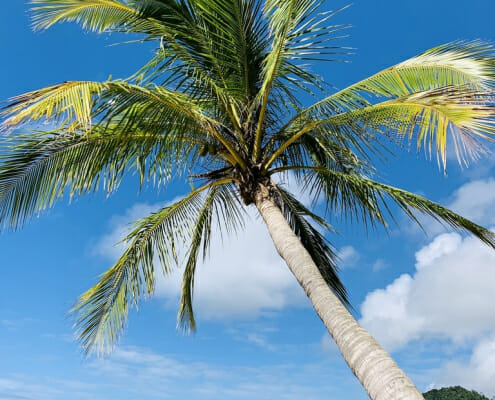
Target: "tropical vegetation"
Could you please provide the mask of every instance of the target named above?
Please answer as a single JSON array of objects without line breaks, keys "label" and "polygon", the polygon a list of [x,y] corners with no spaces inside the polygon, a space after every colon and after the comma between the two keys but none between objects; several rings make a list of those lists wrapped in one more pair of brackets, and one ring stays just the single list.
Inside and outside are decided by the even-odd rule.
[{"label": "tropical vegetation", "polygon": [[[192,303],[197,260],[207,255],[214,223],[226,234],[242,228],[246,207],[255,207],[266,224],[276,248],[309,297],[349,365],[372,399],[423,399],[421,394],[380,345],[357,323],[350,311],[347,293],[338,275],[338,259],[324,232],[333,231],[330,221],[340,217],[362,222],[366,229],[379,225],[387,227],[396,208],[418,223],[417,213],[424,213],[456,229],[469,232],[495,248],[494,234],[442,206],[415,194],[378,181],[375,163],[400,148],[396,143],[412,141],[445,166],[451,144],[461,165],[485,151],[481,141],[495,135],[495,109],[493,105],[495,66],[492,46],[481,41],[455,42],[439,46],[338,91],[331,91],[323,79],[311,71],[311,61],[333,61],[346,55],[348,49],[337,44],[347,26],[330,22],[338,11],[325,11],[325,2],[316,0],[32,0],[35,29],[46,29],[59,22],[74,21],[89,31],[140,34],[140,40],[157,44],[154,56],[132,77],[117,80],[64,82],[11,98],[2,112],[2,129],[11,133],[2,142],[0,157],[0,223],[3,228],[19,228],[32,216],[52,206],[57,200],[102,190],[111,193],[118,189],[124,177],[135,171],[141,185],[152,184],[159,188],[178,175],[193,181],[193,189],[181,199],[137,221],[124,241],[127,247],[116,263],[79,299],[74,309],[78,336],[85,351],[101,353],[111,348],[125,326],[129,308],[154,292],[157,268],[166,275],[178,264],[184,268],[178,325],[187,329],[196,329]],[[326,205],[325,215],[320,217],[279,182],[290,173],[313,200],[323,199]],[[39,130],[39,121],[49,121],[49,129]],[[179,249],[185,244],[187,251],[181,256]]]},{"label": "tropical vegetation", "polygon": [[426,400],[490,400],[485,396],[473,390],[471,391],[464,388],[460,386],[454,386],[452,387],[447,387],[439,389],[433,389],[423,394],[425,399]]}]

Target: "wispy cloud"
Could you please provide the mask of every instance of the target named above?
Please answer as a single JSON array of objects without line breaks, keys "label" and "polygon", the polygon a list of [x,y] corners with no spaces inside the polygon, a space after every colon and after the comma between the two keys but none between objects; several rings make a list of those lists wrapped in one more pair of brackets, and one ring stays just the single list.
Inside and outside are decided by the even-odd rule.
[{"label": "wispy cloud", "polygon": [[297,400],[304,398],[315,400],[336,400],[342,398],[343,393],[338,386],[345,380],[345,392],[359,395],[363,391],[341,364],[334,364],[327,361],[290,363],[251,362],[245,366],[234,359],[218,364],[207,361],[199,361],[189,356],[172,356],[137,347],[124,347],[116,350],[112,356],[104,360],[94,360],[81,370],[76,381],[53,376],[20,376],[0,378],[0,400],[9,399],[66,400],[69,393],[71,400],[114,400],[124,398],[132,400],[153,399],[168,399],[187,398],[193,400],[225,400],[234,398],[241,400],[255,399],[264,400],[280,399],[289,400]]}]

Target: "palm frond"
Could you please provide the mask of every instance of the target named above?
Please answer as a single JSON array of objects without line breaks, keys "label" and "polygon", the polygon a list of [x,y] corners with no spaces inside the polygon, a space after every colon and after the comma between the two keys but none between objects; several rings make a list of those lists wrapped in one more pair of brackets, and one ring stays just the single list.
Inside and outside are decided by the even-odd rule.
[{"label": "palm frond", "polygon": [[153,133],[159,133],[158,128],[165,132],[173,130],[192,131],[200,134],[200,138],[213,137],[225,149],[225,153],[230,154],[227,158],[232,164],[245,165],[235,148],[232,139],[226,136],[221,124],[205,114],[200,104],[186,94],[170,90],[159,86],[149,85],[145,87],[123,81],[107,81],[105,82],[68,82],[15,97],[0,115],[4,118],[1,128],[11,130],[23,123],[43,119],[60,123],[60,127],[69,130],[88,129],[102,120],[102,124],[117,123],[127,129],[138,124],[145,130],[154,129]]},{"label": "palm frond", "polygon": [[440,205],[423,197],[392,186],[377,182],[360,175],[343,173],[320,168],[300,167],[307,171],[306,184],[305,189],[310,191],[315,198],[321,196],[325,199],[329,212],[335,215],[345,215],[373,225],[378,222],[387,228],[387,217],[393,218],[387,198],[400,207],[403,212],[415,222],[421,225],[414,212],[415,211],[428,215],[439,222],[445,222],[452,228],[469,232],[491,247],[495,248],[495,233],[476,224]]},{"label": "palm frond", "polygon": [[209,249],[210,243],[212,224],[213,219],[217,220],[220,236],[224,230],[230,234],[232,234],[243,225],[242,205],[237,196],[230,186],[226,185],[217,186],[210,190],[205,199],[202,207],[197,216],[191,236],[190,244],[187,255],[187,261],[184,269],[180,305],[178,315],[178,326],[184,329],[195,331],[196,327],[193,308],[194,278],[199,254],[202,247],[203,261],[206,257]]},{"label": "palm frond", "polygon": [[11,130],[23,123],[44,119],[62,119],[62,123],[69,125],[77,122],[77,126],[88,127],[91,123],[93,118],[92,111],[95,104],[95,100],[105,88],[105,84],[98,82],[65,82],[65,83],[47,87],[42,89],[30,92],[11,98],[8,105],[3,109],[0,115],[3,119],[1,127],[5,130]]},{"label": "palm frond", "polygon": [[302,111],[294,120],[309,113],[320,115],[328,115],[346,110],[350,110],[370,105],[367,94],[380,97],[395,98],[405,96],[414,93],[455,86],[464,87],[481,91],[487,91],[495,86],[495,63],[494,48],[490,43],[479,41],[458,41],[442,45],[429,50],[417,56],[379,72],[336,93],[318,102]]},{"label": "palm frond", "polygon": [[156,30],[158,25],[152,21],[141,16],[138,10],[130,6],[125,2],[117,0],[31,0],[31,3],[38,6],[32,8],[33,14],[33,24],[36,29],[47,29],[59,22],[70,22],[74,21],[82,25],[83,28],[101,33],[111,29],[123,30],[133,32],[141,32],[149,34]]},{"label": "palm frond", "polygon": [[412,94],[338,114],[331,117],[304,123],[300,126],[294,125],[292,129],[279,137],[285,139],[267,160],[265,165],[270,166],[284,150],[304,135],[315,131],[321,134],[344,138],[355,147],[364,144],[368,150],[377,150],[376,139],[383,134],[400,139],[407,137],[411,140],[415,137],[418,149],[422,147],[431,155],[434,150],[445,169],[448,139],[450,134],[459,163],[467,164],[469,159],[476,159],[479,153],[485,151],[478,139],[494,140],[495,130],[495,110],[493,93],[465,87],[452,86]]},{"label": "palm frond", "polygon": [[[316,14],[322,2],[315,0],[267,0],[265,4],[265,13],[270,21],[270,28],[273,33],[272,50],[265,56],[262,81],[257,98],[253,106],[260,106],[253,150],[253,157],[256,162],[261,154],[262,139],[265,117],[271,92],[278,79],[287,78],[287,74],[281,75],[282,67],[287,66],[286,60],[313,58],[316,53],[324,54],[327,47],[321,44],[329,40],[332,33],[341,28],[332,26],[322,28],[319,21],[325,21],[341,10],[335,12],[324,18],[310,18]],[[296,74],[296,78],[310,77],[310,74]],[[318,47],[313,40],[321,35]],[[301,46],[306,49],[303,53]],[[305,40],[310,41],[305,44]],[[299,52],[300,56],[296,56]]]},{"label": "palm frond", "polygon": [[[230,87],[224,80],[230,71],[221,71],[225,63],[230,60],[226,57],[220,57],[222,51],[213,51],[213,44],[218,50],[221,45],[224,52],[228,49],[231,56],[232,50],[225,37],[212,37],[211,27],[205,26],[204,21],[197,13],[198,2],[193,2],[187,5],[175,2],[165,2],[153,0],[126,2],[114,0],[33,0],[38,6],[33,9],[35,26],[41,29],[46,29],[58,22],[75,21],[90,30],[99,32],[108,31],[141,33],[145,35],[144,40],[155,40],[160,42],[157,58],[152,64],[157,64],[159,59],[168,59],[170,54],[173,59],[179,60],[183,67],[178,70],[182,80],[189,77],[195,84],[196,89],[201,88],[202,97],[214,94],[221,103],[228,104],[232,102],[229,91]],[[215,65],[223,64],[212,75]],[[226,26],[225,22],[214,26]],[[236,69],[231,67],[230,72]]]},{"label": "palm frond", "polygon": [[333,247],[324,236],[308,220],[308,218],[312,219],[319,225],[326,230],[333,230],[331,226],[322,218],[312,212],[295,198],[293,195],[279,185],[275,185],[276,191],[276,200],[283,212],[284,216],[291,228],[298,237],[304,247],[308,252],[317,266],[322,276],[333,291],[345,305],[350,306],[346,290],[338,275],[338,258]]},{"label": "palm frond", "polygon": [[69,196],[80,195],[94,191],[101,187],[109,193],[117,189],[125,172],[135,169],[139,172],[141,185],[145,180],[154,179],[157,184],[166,181],[171,175],[172,167],[180,159],[182,163],[194,149],[195,144],[187,142],[187,138],[144,133],[136,130],[131,134],[123,134],[120,130],[109,132],[108,126],[104,134],[93,131],[91,135],[83,134],[60,135],[43,132],[13,136],[1,145],[5,149],[0,156],[0,227],[17,228],[33,215],[50,207],[69,190]]},{"label": "palm frond", "polygon": [[417,149],[423,147],[431,155],[435,150],[439,159],[446,168],[448,139],[453,143],[456,154],[460,163],[468,164],[469,159],[476,159],[479,153],[485,151],[478,138],[494,141],[495,129],[495,110],[492,93],[464,87],[447,87],[449,88],[436,89],[404,96],[336,116],[331,119],[330,126],[341,118],[344,124],[351,121],[355,124],[361,125],[363,130],[373,135],[375,131],[399,138],[407,137],[411,140],[416,137]]},{"label": "palm frond", "polygon": [[201,212],[203,202],[201,192],[226,182],[217,182],[195,190],[181,200],[137,221],[129,235],[123,241],[128,245],[126,250],[113,267],[103,274],[98,283],[81,296],[72,311],[77,317],[76,324],[78,336],[87,355],[94,351],[101,353],[109,350],[113,344],[118,338],[126,322],[128,313],[129,307],[138,305],[139,300],[145,296],[151,296],[154,291],[155,281],[155,257],[158,257],[163,273],[168,274],[173,266],[178,260],[178,251],[177,244],[190,237],[196,219]]},{"label": "palm frond", "polygon": [[302,136],[290,146],[275,160],[274,165],[267,173],[271,175],[278,173],[292,173],[299,184],[303,185],[306,172],[299,166],[310,166],[316,168],[322,168],[344,173],[361,174],[371,174],[377,172],[366,152],[362,149],[358,154],[355,148],[359,143],[340,141],[337,135],[325,134],[325,132],[317,131]]},{"label": "palm frond", "polygon": [[[44,119],[49,120],[61,120],[64,125],[86,128],[97,121],[99,115],[109,116],[121,115],[130,109],[146,106],[148,108],[159,108],[169,116],[190,118],[201,124],[208,120],[202,114],[200,107],[183,93],[175,92],[156,86],[145,87],[121,81],[94,82],[88,81],[72,81],[52,86],[11,98],[9,103],[0,114],[4,119],[2,125],[4,129],[11,129],[23,123]],[[171,115],[167,113],[175,113]]]}]

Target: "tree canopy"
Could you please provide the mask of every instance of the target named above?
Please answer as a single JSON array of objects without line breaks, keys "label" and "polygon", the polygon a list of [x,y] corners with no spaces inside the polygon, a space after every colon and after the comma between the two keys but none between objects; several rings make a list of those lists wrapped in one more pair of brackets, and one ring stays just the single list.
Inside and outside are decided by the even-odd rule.
[{"label": "tree canopy", "polygon": [[490,400],[489,398],[473,390],[470,391],[460,386],[455,386],[451,387],[447,387],[439,389],[433,389],[423,394],[425,399],[426,400]]}]

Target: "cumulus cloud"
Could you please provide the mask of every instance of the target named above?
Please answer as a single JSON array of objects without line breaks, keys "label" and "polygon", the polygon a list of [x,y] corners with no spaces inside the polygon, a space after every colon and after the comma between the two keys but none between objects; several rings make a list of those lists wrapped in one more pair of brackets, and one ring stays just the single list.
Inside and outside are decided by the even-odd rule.
[{"label": "cumulus cloud", "polygon": [[464,216],[485,226],[495,224],[495,212],[493,212],[495,205],[495,178],[489,178],[491,179],[477,180],[467,183],[454,192],[449,207]]},{"label": "cumulus cloud", "polygon": [[[196,283],[195,302],[200,317],[208,319],[220,319],[236,317],[254,317],[265,310],[279,310],[291,305],[306,305],[305,295],[283,261],[276,252],[266,228],[260,220],[251,213],[244,229],[235,236],[222,238],[217,234],[212,234],[211,253],[207,260],[199,265]],[[165,298],[168,304],[175,304],[180,288],[180,270],[168,278],[161,281],[157,288],[158,295]]]},{"label": "cumulus cloud", "polygon": [[[213,227],[210,255],[205,262],[199,262],[195,282],[195,295],[194,300],[198,318],[219,320],[230,318],[253,318],[266,311],[280,310],[288,306],[304,306],[308,304],[304,293],[275,249],[266,227],[253,209],[248,209],[245,228],[236,235],[220,236],[218,228]],[[115,262],[125,247],[121,244],[116,244],[124,238],[129,231],[129,223],[162,207],[167,204],[147,204],[139,203],[127,210],[124,215],[113,217],[110,221],[110,231],[100,239],[94,249],[94,253]],[[177,308],[183,270],[178,268],[168,276],[157,280],[156,295],[165,300],[165,304],[171,308]],[[307,203],[311,200],[305,195],[301,195],[302,201]],[[294,188],[294,183],[290,178],[287,186]],[[353,257],[347,250],[344,258]]]},{"label": "cumulus cloud", "polygon": [[495,331],[495,316],[493,312],[493,302],[495,298],[495,251],[472,237],[462,238],[458,233],[440,234],[429,244],[416,253],[416,271],[413,275],[403,274],[384,289],[378,289],[368,294],[361,307],[361,323],[374,334],[381,343],[391,351],[402,347],[413,340],[427,338],[446,338],[458,341],[478,337],[486,332]]},{"label": "cumulus cloud", "polygon": [[[427,225],[430,232],[436,231],[437,235],[431,241],[416,252],[415,273],[401,275],[387,286],[370,292],[361,306],[361,324],[366,328],[390,351],[402,349],[414,341],[445,340],[472,350],[471,358],[466,363],[453,360],[438,368],[432,387],[460,385],[490,394],[495,393],[495,315],[492,310],[495,299],[495,251],[473,237],[464,237],[456,233],[439,233],[443,231]],[[475,180],[462,186],[452,194],[448,207],[480,224],[487,226],[495,224],[495,178]]]},{"label": "cumulus cloud", "polygon": [[[391,350],[401,348],[412,340],[432,337],[459,340],[480,336],[484,332],[495,330],[495,318],[491,305],[495,299],[495,252],[474,237],[463,238],[458,233],[445,233],[438,235],[416,253],[415,274],[404,274],[396,279],[384,289],[378,289],[368,294],[361,307],[362,318],[361,322],[376,335],[383,344]],[[448,206],[459,213],[483,225],[495,224],[495,178],[467,182],[453,193]]]},{"label": "cumulus cloud", "polygon": [[495,336],[481,341],[480,341],[474,350],[468,363],[462,363],[455,361],[447,363],[443,368],[438,379],[433,385],[436,387],[459,385],[490,395],[495,393]]}]

